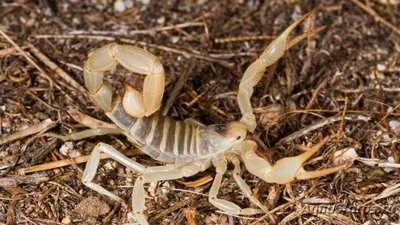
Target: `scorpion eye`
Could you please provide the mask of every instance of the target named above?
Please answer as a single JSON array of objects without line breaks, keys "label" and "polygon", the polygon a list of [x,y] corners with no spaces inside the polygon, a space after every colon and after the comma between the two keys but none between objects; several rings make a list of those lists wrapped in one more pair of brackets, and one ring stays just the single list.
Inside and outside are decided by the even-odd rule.
[{"label": "scorpion eye", "polygon": [[215,127],[215,131],[218,133],[223,133],[225,130],[226,126],[224,125],[218,125]]},{"label": "scorpion eye", "polygon": [[239,140],[241,137],[242,136],[237,136],[236,140]]}]

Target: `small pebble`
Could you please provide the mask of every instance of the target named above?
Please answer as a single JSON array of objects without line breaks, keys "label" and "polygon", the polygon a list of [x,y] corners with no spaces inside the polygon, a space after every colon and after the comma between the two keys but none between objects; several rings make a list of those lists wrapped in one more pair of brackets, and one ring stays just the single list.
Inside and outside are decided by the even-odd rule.
[{"label": "small pebble", "polygon": [[122,12],[126,10],[126,7],[124,2],[122,1],[124,0],[116,0],[114,4],[114,10],[118,12]]},{"label": "small pebble", "polygon": [[[387,162],[392,163],[396,163],[395,159],[393,159],[395,158],[391,156],[387,158]],[[392,169],[394,168],[386,167],[382,169],[384,170],[384,171],[388,173],[394,170]]]},{"label": "small pebble", "polygon": [[68,156],[70,152],[73,148],[73,142],[65,142],[61,147],[59,151],[62,155],[67,156]]},{"label": "small pebble", "polygon": [[129,8],[133,7],[133,1],[131,0],[125,0],[124,2],[126,7]]},{"label": "small pebble", "polygon": [[386,70],[386,66],[382,64],[377,64],[377,70],[383,72],[381,71],[385,71]]},{"label": "small pebble", "polygon": [[355,149],[353,148],[344,148],[346,149],[339,150],[334,153],[334,161],[335,165],[340,165],[347,162],[351,162],[353,163],[354,161],[358,156]]},{"label": "small pebble", "polygon": [[166,17],[161,17],[157,19],[157,23],[161,25],[163,25],[164,24],[166,19],[164,18]]},{"label": "small pebble", "polygon": [[71,219],[70,216],[65,216],[67,217],[63,218],[61,222],[64,224],[70,224],[71,223]]},{"label": "small pebble", "polygon": [[389,127],[393,130],[400,129],[400,121],[398,120],[390,120],[389,123]]},{"label": "small pebble", "polygon": [[150,0],[141,0],[141,2],[145,5],[149,5],[150,4]]},{"label": "small pebble", "polygon": [[82,156],[81,152],[75,149],[72,149],[68,155],[70,158],[74,158]]}]

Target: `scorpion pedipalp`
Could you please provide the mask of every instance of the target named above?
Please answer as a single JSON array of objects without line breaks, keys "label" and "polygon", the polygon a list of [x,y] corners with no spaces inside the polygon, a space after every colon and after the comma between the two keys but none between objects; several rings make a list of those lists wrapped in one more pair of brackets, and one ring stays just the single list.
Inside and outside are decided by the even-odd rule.
[{"label": "scorpion pedipalp", "polygon": [[305,33],[291,40],[288,40],[289,35],[299,24],[301,22],[313,14],[311,12],[304,15],[292,24],[275,39],[269,44],[263,52],[246,70],[241,80],[237,97],[238,104],[241,112],[242,113],[242,117],[240,121],[246,124],[250,132],[254,132],[256,126],[256,122],[250,100],[254,90],[254,87],[258,84],[267,68],[274,64],[283,56],[285,52],[297,43],[305,38],[313,35],[322,29],[315,29]]}]

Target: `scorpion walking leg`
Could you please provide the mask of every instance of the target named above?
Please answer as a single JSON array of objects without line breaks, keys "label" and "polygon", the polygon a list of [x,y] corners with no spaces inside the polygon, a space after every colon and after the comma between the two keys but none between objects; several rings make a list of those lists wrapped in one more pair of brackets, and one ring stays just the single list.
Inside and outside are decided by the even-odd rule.
[{"label": "scorpion walking leg", "polygon": [[240,161],[237,155],[232,155],[232,156],[229,160],[233,163],[234,167],[233,174],[235,181],[238,185],[242,192],[252,203],[256,205],[260,208],[266,213],[269,213],[268,209],[257,199],[253,196],[251,190],[244,180],[242,178],[240,175]]},{"label": "scorpion walking leg", "polygon": [[81,131],[66,135],[59,135],[52,133],[44,134],[47,136],[54,137],[63,140],[63,141],[74,140],[74,141],[96,136],[103,135],[116,134],[120,134],[124,133],[119,129],[115,128],[92,128],[94,129],[89,129]]},{"label": "scorpion walking leg", "polygon": [[177,166],[172,164],[164,166],[152,167],[148,167],[143,173],[140,177],[138,177],[134,185],[134,188],[132,200],[133,212],[138,223],[142,225],[147,225],[148,223],[146,218],[143,212],[146,209],[145,204],[145,196],[144,183],[155,182],[162,180],[172,180],[190,176],[194,175],[206,169],[210,166],[210,162],[206,162],[202,163],[198,162],[196,163],[189,164],[182,166]]},{"label": "scorpion walking leg", "polygon": [[[245,208],[243,209],[239,206],[232,202],[222,199],[218,199],[217,196],[218,193],[221,185],[223,174],[226,172],[227,168],[227,163],[226,159],[221,157],[218,157],[211,160],[216,169],[216,174],[212,185],[209,194],[209,202],[219,209],[232,215],[251,215],[256,214],[263,213],[263,210],[251,208]],[[266,210],[268,210],[264,207],[261,207]]]},{"label": "scorpion walking leg", "polygon": [[313,35],[321,29],[315,29],[289,41],[288,40],[289,35],[300,22],[311,15],[311,13],[308,13],[292,24],[267,47],[257,60],[252,63],[246,70],[240,83],[239,88],[238,94],[237,98],[239,107],[242,114],[241,122],[245,123],[247,125],[250,132],[254,132],[256,125],[255,117],[253,111],[251,104],[250,99],[253,93],[253,89],[261,79],[267,67],[271,66],[279,60],[284,54],[286,50],[287,50],[300,41],[307,37]]},{"label": "scorpion walking leg", "polygon": [[82,178],[82,182],[88,187],[96,191],[101,194],[105,195],[115,200],[120,202],[125,205],[123,199],[117,196],[99,185],[92,182],[95,176],[97,169],[99,165],[100,157],[100,153],[103,152],[108,155],[115,160],[120,163],[132,170],[141,173],[145,171],[145,166],[133,161],[127,157],[111,146],[104,143],[99,143],[93,150],[86,165]]}]

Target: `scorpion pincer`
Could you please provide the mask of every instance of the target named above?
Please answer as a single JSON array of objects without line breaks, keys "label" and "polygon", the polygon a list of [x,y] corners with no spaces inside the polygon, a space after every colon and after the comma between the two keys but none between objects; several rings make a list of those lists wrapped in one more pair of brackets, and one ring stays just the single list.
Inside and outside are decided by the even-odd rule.
[{"label": "scorpion pincer", "polygon": [[[220,210],[233,215],[251,215],[264,212],[268,214],[268,209],[257,199],[253,196],[249,187],[240,176],[240,162],[243,162],[248,171],[268,183],[286,184],[297,179],[309,179],[324,176],[346,168],[346,164],[338,166],[314,171],[306,171],[301,165],[306,161],[325,144],[329,141],[328,137],[323,140],[307,151],[297,156],[280,159],[273,165],[263,158],[256,154],[257,145],[254,141],[246,139],[247,133],[255,130],[256,122],[250,102],[254,87],[260,80],[265,70],[280,59],[286,51],[303,39],[317,32],[310,31],[289,41],[288,36],[297,25],[312,13],[305,15],[291,25],[270,44],[259,57],[247,68],[240,83],[237,100],[243,117],[240,121],[230,122],[224,125],[211,125],[207,126],[189,121],[177,121],[169,117],[162,116],[157,111],[160,107],[164,91],[165,77],[163,66],[157,57],[143,49],[128,45],[119,45],[114,42],[92,52],[84,66],[84,77],[85,85],[94,101],[120,129],[105,128],[85,130],[77,133],[62,137],[63,140],[71,139],[76,140],[87,137],[102,134],[123,134],[146,154],[159,161],[167,163],[163,166],[147,167],[130,159],[108,144],[100,143],[93,149],[85,169],[82,180],[86,186],[117,201],[124,202],[121,198],[97,184],[93,182],[100,160],[100,152],[104,153],[125,166],[140,174],[134,183],[132,202],[133,213],[138,223],[143,225],[148,223],[144,214],[145,206],[145,183],[163,180],[171,180],[191,176],[212,166],[216,167],[216,174],[209,193],[209,202]],[[113,97],[113,89],[109,83],[103,79],[105,72],[112,70],[119,64],[131,71],[146,75],[142,93],[125,84],[125,92],[122,98]],[[234,165],[234,179],[245,196],[259,208],[242,208],[233,202],[217,198],[223,175],[226,171],[228,161]]]}]

